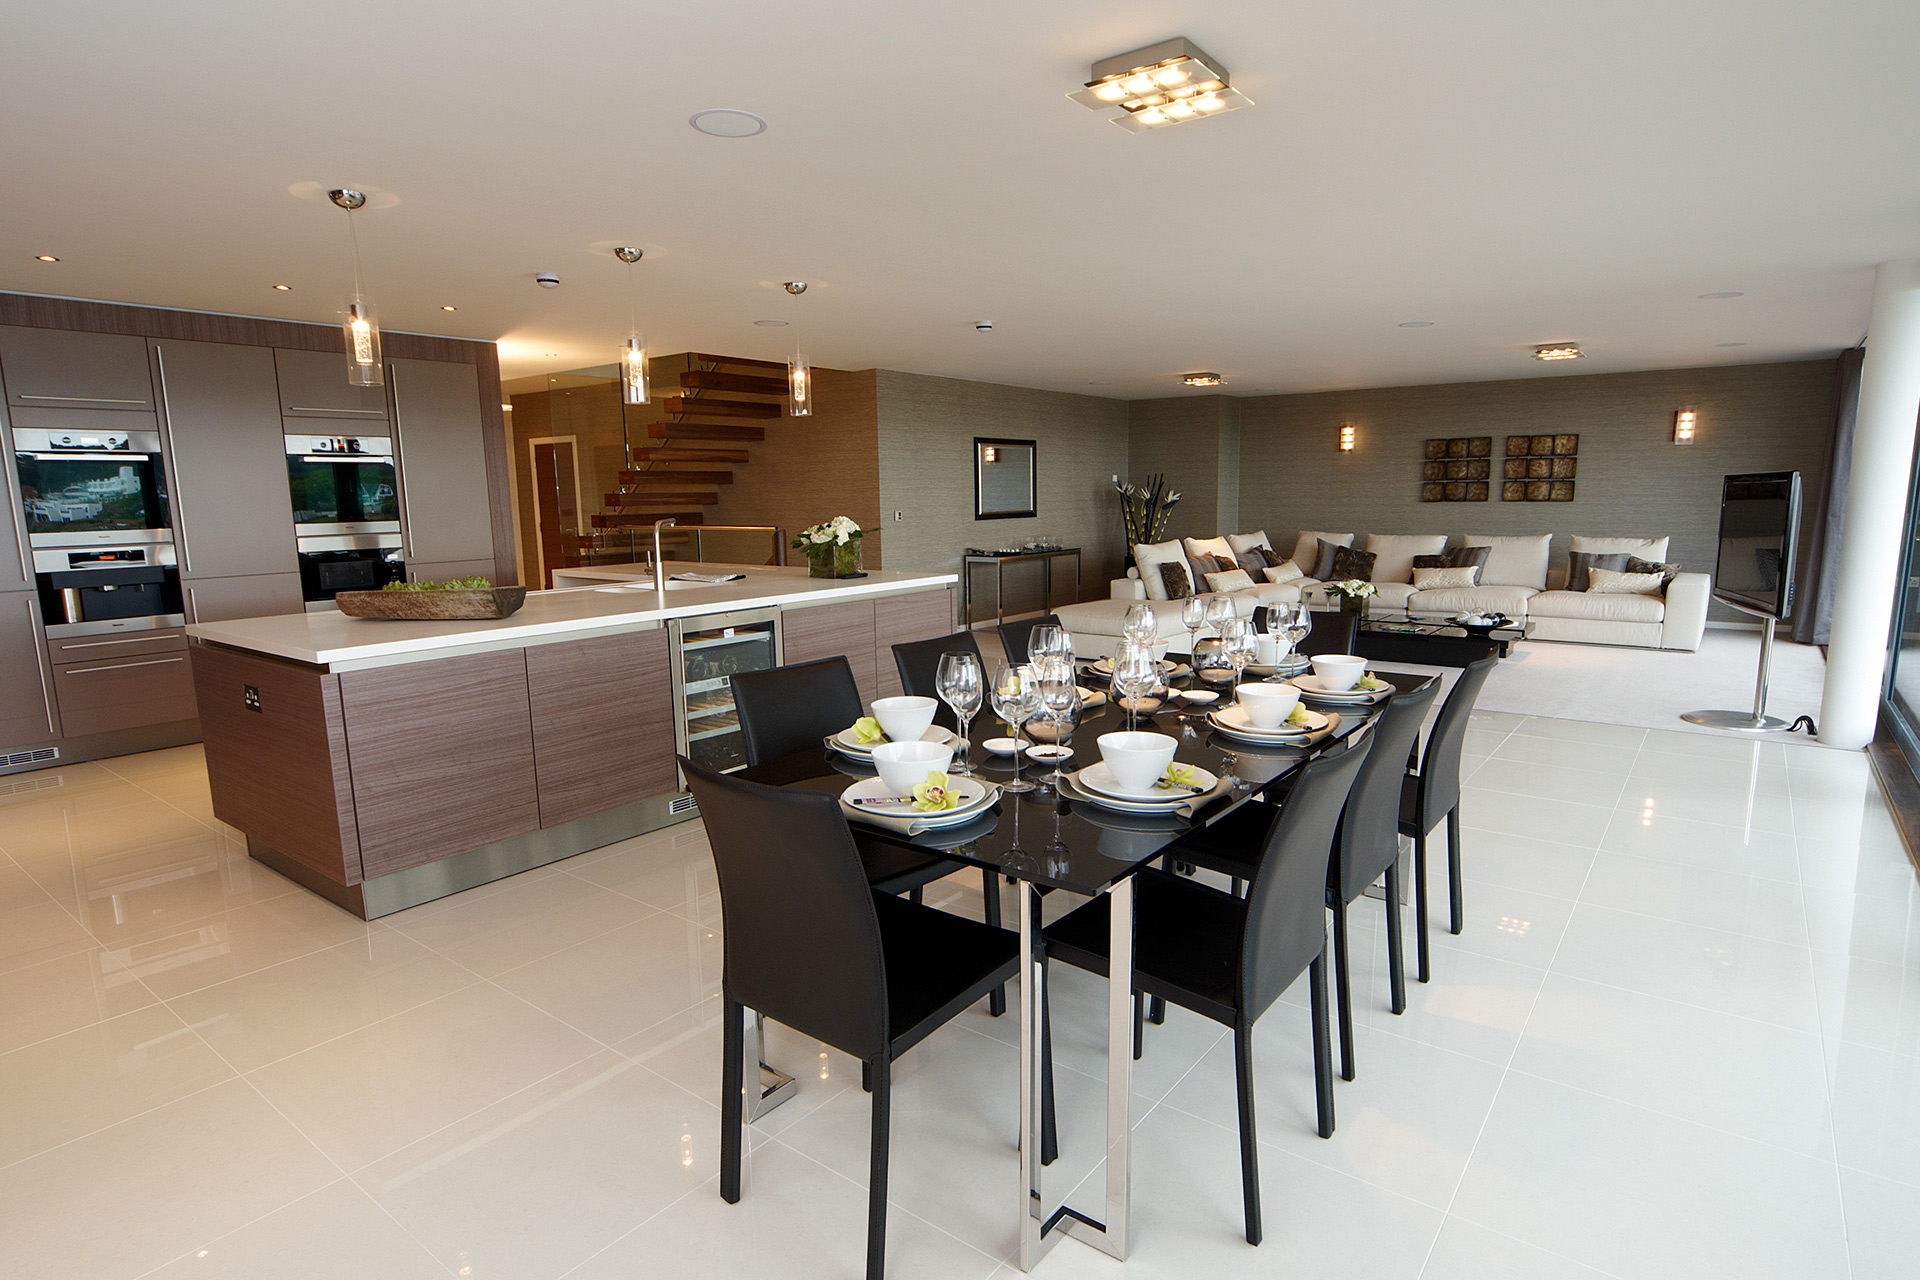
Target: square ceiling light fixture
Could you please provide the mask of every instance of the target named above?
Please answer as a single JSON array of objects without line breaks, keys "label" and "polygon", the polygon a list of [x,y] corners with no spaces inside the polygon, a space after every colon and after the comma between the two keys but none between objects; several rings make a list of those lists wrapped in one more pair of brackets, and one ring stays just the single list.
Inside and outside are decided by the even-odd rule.
[{"label": "square ceiling light fixture", "polygon": [[1254,104],[1230,85],[1228,72],[1219,62],[1184,38],[1177,38],[1092,63],[1092,80],[1069,97],[1096,111],[1116,106],[1123,110],[1112,122],[1136,133],[1205,117]]}]

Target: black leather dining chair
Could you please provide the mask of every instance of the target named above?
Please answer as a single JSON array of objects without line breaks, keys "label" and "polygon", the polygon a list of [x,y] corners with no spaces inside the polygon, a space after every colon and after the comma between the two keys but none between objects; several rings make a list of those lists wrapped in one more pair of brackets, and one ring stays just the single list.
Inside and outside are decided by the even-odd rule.
[{"label": "black leather dining chair", "polygon": [[[1335,1122],[1325,963],[1327,942],[1324,904],[1328,857],[1343,805],[1368,749],[1364,740],[1331,751],[1307,763],[1271,828],[1245,899],[1150,867],[1135,872],[1135,996],[1154,995],[1232,1028],[1234,1035],[1246,1240],[1257,1246],[1262,1237],[1252,1070],[1254,1024],[1304,970],[1309,972],[1318,1134],[1330,1138]],[[1109,898],[1102,895],[1044,929],[1046,956],[1105,976],[1108,970]]]},{"label": "black leather dining chair", "polygon": [[[962,631],[947,636],[894,644],[892,648],[897,669],[904,692],[909,695],[929,697],[936,699],[935,724],[957,732],[959,723],[952,710],[938,695],[937,676],[941,657],[948,652],[970,652],[977,660],[982,658],[976,638],[971,631]],[[992,676],[992,667],[982,660],[983,695]],[[983,713],[991,715],[983,701]]]},{"label": "black leather dining chair", "polygon": [[1427,742],[1417,774],[1407,774],[1402,784],[1399,832],[1413,838],[1419,981],[1430,982],[1429,924],[1427,906],[1426,843],[1429,834],[1444,816],[1447,826],[1450,915],[1450,933],[1459,934],[1463,927],[1463,898],[1460,829],[1460,768],[1465,734],[1476,699],[1499,657],[1492,654],[1464,667],[1445,700]]},{"label": "black leather dining chair", "polygon": [[680,764],[698,804],[714,855],[721,901],[723,949],[723,1043],[720,1190],[728,1204],[741,1200],[745,1008],[774,1019],[864,1062],[872,1096],[866,1276],[882,1280],[885,1259],[891,1063],[1018,972],[1018,934],[869,890],[848,824],[835,797],[820,792],[775,788],[724,775],[681,758]]},{"label": "black leather dining chair", "polygon": [[[738,673],[730,681],[747,764],[753,765],[818,746],[823,738],[847,727],[865,713],[849,661],[841,656],[759,671]],[[961,869],[954,860],[918,852],[887,841],[855,837],[873,891],[885,894],[907,893],[918,903],[924,886]],[[1002,921],[998,873],[982,868],[983,906],[986,922],[996,926]],[[989,1009],[996,1018],[1005,1011],[1005,992],[994,991]]]},{"label": "black leather dining chair", "polygon": [[1017,665],[1028,661],[1027,647],[1032,629],[1042,625],[1065,627],[1059,616],[1052,612],[1033,617],[998,623],[997,630],[1008,661]]},{"label": "black leather dining chair", "polygon": [[[1338,610],[1316,610],[1309,613],[1311,624],[1309,634],[1296,645],[1296,652],[1304,656],[1351,653],[1357,637],[1358,615]],[[1270,606],[1255,606],[1251,621],[1255,632],[1266,634],[1275,630],[1278,623]]]}]

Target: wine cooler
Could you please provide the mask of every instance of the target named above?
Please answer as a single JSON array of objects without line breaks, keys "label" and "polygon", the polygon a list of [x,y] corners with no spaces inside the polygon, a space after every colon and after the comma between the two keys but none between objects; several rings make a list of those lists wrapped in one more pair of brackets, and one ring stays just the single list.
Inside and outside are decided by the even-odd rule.
[{"label": "wine cooler", "polygon": [[670,621],[677,748],[688,759],[726,773],[739,769],[747,764],[730,686],[731,677],[737,673],[770,669],[781,664],[778,609],[767,608]]}]

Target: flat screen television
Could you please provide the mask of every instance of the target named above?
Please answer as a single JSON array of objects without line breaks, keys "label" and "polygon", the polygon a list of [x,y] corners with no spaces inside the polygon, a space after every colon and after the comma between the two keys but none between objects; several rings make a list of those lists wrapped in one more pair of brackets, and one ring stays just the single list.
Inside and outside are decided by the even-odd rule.
[{"label": "flat screen television", "polygon": [[1800,509],[1800,474],[1796,471],[1725,475],[1713,595],[1723,602],[1747,612],[1784,621],[1792,610],[1796,541]]}]

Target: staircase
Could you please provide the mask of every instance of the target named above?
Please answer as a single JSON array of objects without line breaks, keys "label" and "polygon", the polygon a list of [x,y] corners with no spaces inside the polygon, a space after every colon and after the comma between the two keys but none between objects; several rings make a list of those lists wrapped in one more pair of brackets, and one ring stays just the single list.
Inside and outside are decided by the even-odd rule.
[{"label": "staircase", "polygon": [[619,490],[602,496],[606,510],[591,517],[593,528],[604,530],[650,527],[658,520],[670,517],[683,526],[704,523],[706,509],[719,503],[722,489],[734,481],[734,468],[750,463],[749,445],[766,439],[765,422],[782,417],[787,390],[786,364],[696,352],[690,358],[698,367],[678,374],[680,393],[660,401],[668,420],[647,425],[647,438],[654,443],[628,451],[632,468],[619,472]]}]

